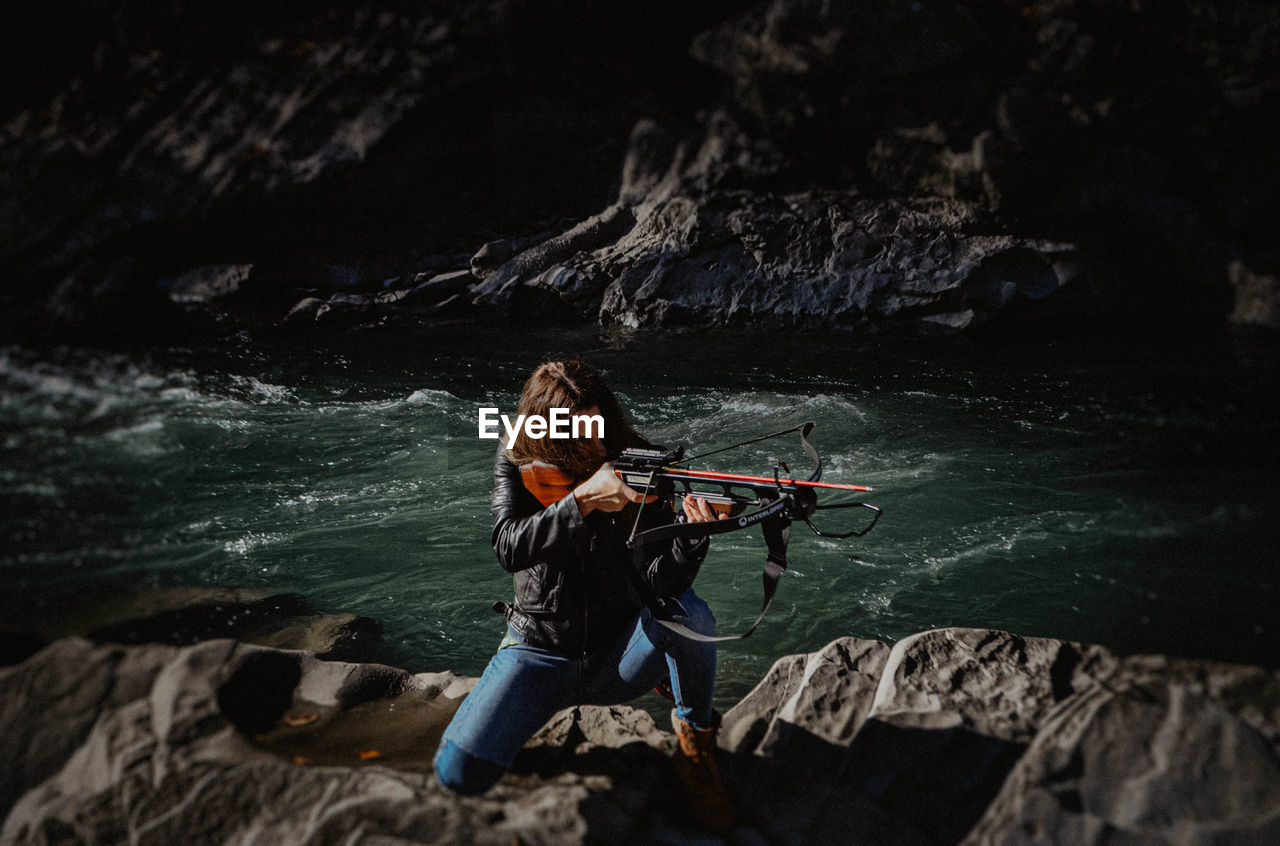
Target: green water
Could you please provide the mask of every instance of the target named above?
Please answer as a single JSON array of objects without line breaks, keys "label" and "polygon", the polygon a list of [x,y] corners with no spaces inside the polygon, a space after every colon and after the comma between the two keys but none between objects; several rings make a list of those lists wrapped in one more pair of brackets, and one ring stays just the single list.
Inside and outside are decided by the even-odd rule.
[{"label": "green water", "polygon": [[[509,596],[510,583],[488,547],[492,442],[476,438],[476,408],[485,404],[513,412],[523,377],[543,357],[575,355],[602,366],[639,429],[655,441],[703,451],[811,419],[828,480],[870,484],[886,516],[869,536],[843,541],[820,539],[797,526],[775,607],[754,637],[722,646],[718,700],[731,705],[783,654],[815,650],[842,634],[890,641],[938,626],[972,626],[1097,642],[1125,652],[1154,651],[1276,665],[1280,635],[1277,607],[1277,383],[1273,340],[1222,338],[1194,349],[1180,343],[874,342],[793,338],[760,343],[762,335],[637,335],[566,330],[530,340],[492,330],[458,329],[421,336],[249,351],[174,350],[143,355],[10,348],[0,351],[0,504],[5,607],[56,611],[55,597],[116,587],[222,586],[302,594],[321,609],[377,617],[386,627],[381,659],[417,671],[448,669],[478,675],[503,631],[490,603]],[[745,628],[759,607],[763,542],[754,529],[717,538],[697,586],[728,632]],[[806,468],[798,442],[779,439],[715,458],[714,469],[768,473],[776,458]]]}]

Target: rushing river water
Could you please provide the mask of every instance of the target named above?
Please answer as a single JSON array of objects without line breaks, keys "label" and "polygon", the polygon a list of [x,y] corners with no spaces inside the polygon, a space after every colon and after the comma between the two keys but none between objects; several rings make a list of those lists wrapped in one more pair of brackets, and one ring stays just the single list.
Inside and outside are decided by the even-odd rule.
[{"label": "rushing river water", "polygon": [[[829,480],[870,484],[886,516],[863,539],[827,540],[793,528],[790,564],[773,609],[755,636],[722,646],[718,703],[731,705],[783,654],[810,651],[843,634],[891,641],[933,626],[972,626],[1103,643],[1119,651],[1155,651],[1275,665],[1280,654],[1276,398],[1275,342],[1221,339],[1195,349],[1171,343],[1092,349],[1093,343],[1011,344],[827,341],[819,348],[793,337],[760,348],[761,335],[671,335],[661,338],[571,330],[533,340],[514,339],[494,330],[453,330],[410,342],[385,339],[337,348],[227,354],[183,350],[136,356],[68,350],[0,349],[0,490],[5,608],[58,614],[56,597],[128,586],[224,586],[303,595],[323,610],[377,617],[386,627],[382,659],[416,671],[446,669],[477,675],[496,645],[503,625],[489,606],[511,590],[488,545],[492,442],[476,438],[478,405],[514,411],[521,382],[547,356],[577,356],[602,366],[636,424],[651,440],[703,451],[809,420]],[[697,585],[729,633],[744,628],[759,608],[763,541],[753,529],[718,537]],[[768,473],[776,457],[806,468],[797,440],[779,438],[708,460],[715,469]]]}]

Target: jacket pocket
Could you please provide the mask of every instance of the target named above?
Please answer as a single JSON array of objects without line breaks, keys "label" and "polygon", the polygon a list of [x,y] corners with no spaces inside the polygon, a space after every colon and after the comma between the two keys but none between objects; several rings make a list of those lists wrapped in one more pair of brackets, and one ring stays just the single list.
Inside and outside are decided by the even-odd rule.
[{"label": "jacket pocket", "polygon": [[550,614],[560,610],[564,584],[564,569],[542,562],[528,569],[514,573],[514,590],[517,610],[527,614]]}]

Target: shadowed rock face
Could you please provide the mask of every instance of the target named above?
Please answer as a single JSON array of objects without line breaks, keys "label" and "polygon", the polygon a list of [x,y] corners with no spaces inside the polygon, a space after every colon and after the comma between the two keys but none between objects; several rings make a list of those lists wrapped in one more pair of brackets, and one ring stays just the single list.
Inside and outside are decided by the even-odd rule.
[{"label": "shadowed rock face", "polygon": [[[67,638],[0,675],[0,712],[7,769],[0,778],[1,838],[7,843],[125,840],[140,843],[389,840],[419,843],[706,843],[707,835],[691,827],[669,769],[674,740],[644,712],[627,706],[571,708],[557,715],[521,752],[513,772],[482,798],[462,799],[443,793],[428,770],[441,731],[474,681],[445,673],[411,675],[388,666],[317,661],[312,655],[215,640],[189,647],[115,647]],[[783,657],[751,693],[723,717],[720,768],[740,813],[729,841],[772,844],[1009,842],[1100,843],[1129,839],[1158,843],[1217,839],[1271,842],[1280,810],[1280,674],[1255,668],[1142,656],[1120,657],[1098,647],[983,630],[949,629],[921,633],[893,645],[845,637],[812,654]]]},{"label": "shadowed rock face", "polygon": [[368,324],[385,317],[429,318],[524,313],[628,325],[743,324],[868,330],[961,331],[1007,316],[1089,312],[1098,306],[1191,313],[1274,326],[1279,130],[1267,119],[1280,103],[1280,14],[1272,4],[1187,1],[1157,4],[917,2],[609,3],[459,0],[449,4],[286,4],[272,9],[180,2],[159,14],[120,3],[40,5],[29,25],[5,27],[6,94],[0,148],[0,294],[29,331],[93,332],[127,337],[191,331],[174,317],[228,312],[258,327]]},{"label": "shadowed rock face", "polygon": [[[752,780],[738,783],[745,806],[756,808],[763,820],[815,789],[830,800],[847,794],[869,802],[879,816],[910,827],[920,842],[997,842],[1102,843],[1128,838],[1159,844],[1215,838],[1265,841],[1275,835],[1280,796],[1280,674],[1255,668],[1146,656],[1118,657],[1103,648],[983,630],[946,629],[917,634],[892,646],[844,638],[811,655],[784,658],[751,694],[725,716],[723,746],[782,765],[802,785],[779,796]],[[896,842],[880,832],[846,840],[837,826],[817,822],[805,832],[816,842]],[[797,832],[776,833],[777,842],[805,842]]]}]

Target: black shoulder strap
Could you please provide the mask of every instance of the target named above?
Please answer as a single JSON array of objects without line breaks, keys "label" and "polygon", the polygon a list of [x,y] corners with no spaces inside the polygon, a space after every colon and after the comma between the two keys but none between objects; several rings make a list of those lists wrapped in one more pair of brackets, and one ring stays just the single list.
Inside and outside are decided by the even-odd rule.
[{"label": "black shoulder strap", "polygon": [[[632,544],[633,567],[629,571],[637,591],[657,621],[669,629],[687,638],[701,642],[716,642],[743,639],[751,635],[763,619],[772,604],[779,580],[787,565],[787,551],[791,524],[785,499],[780,499],[774,503],[732,522],[737,523],[746,517],[760,524],[768,550],[762,575],[763,587],[763,601],[761,611],[748,629],[740,635],[711,636],[698,633],[671,619],[649,586],[638,574],[648,564],[642,542],[683,536],[698,537],[744,527],[751,524],[734,525],[714,531],[729,520],[694,524],[686,523],[660,527],[641,533],[634,538]],[[692,529],[696,531],[670,531]]]}]

